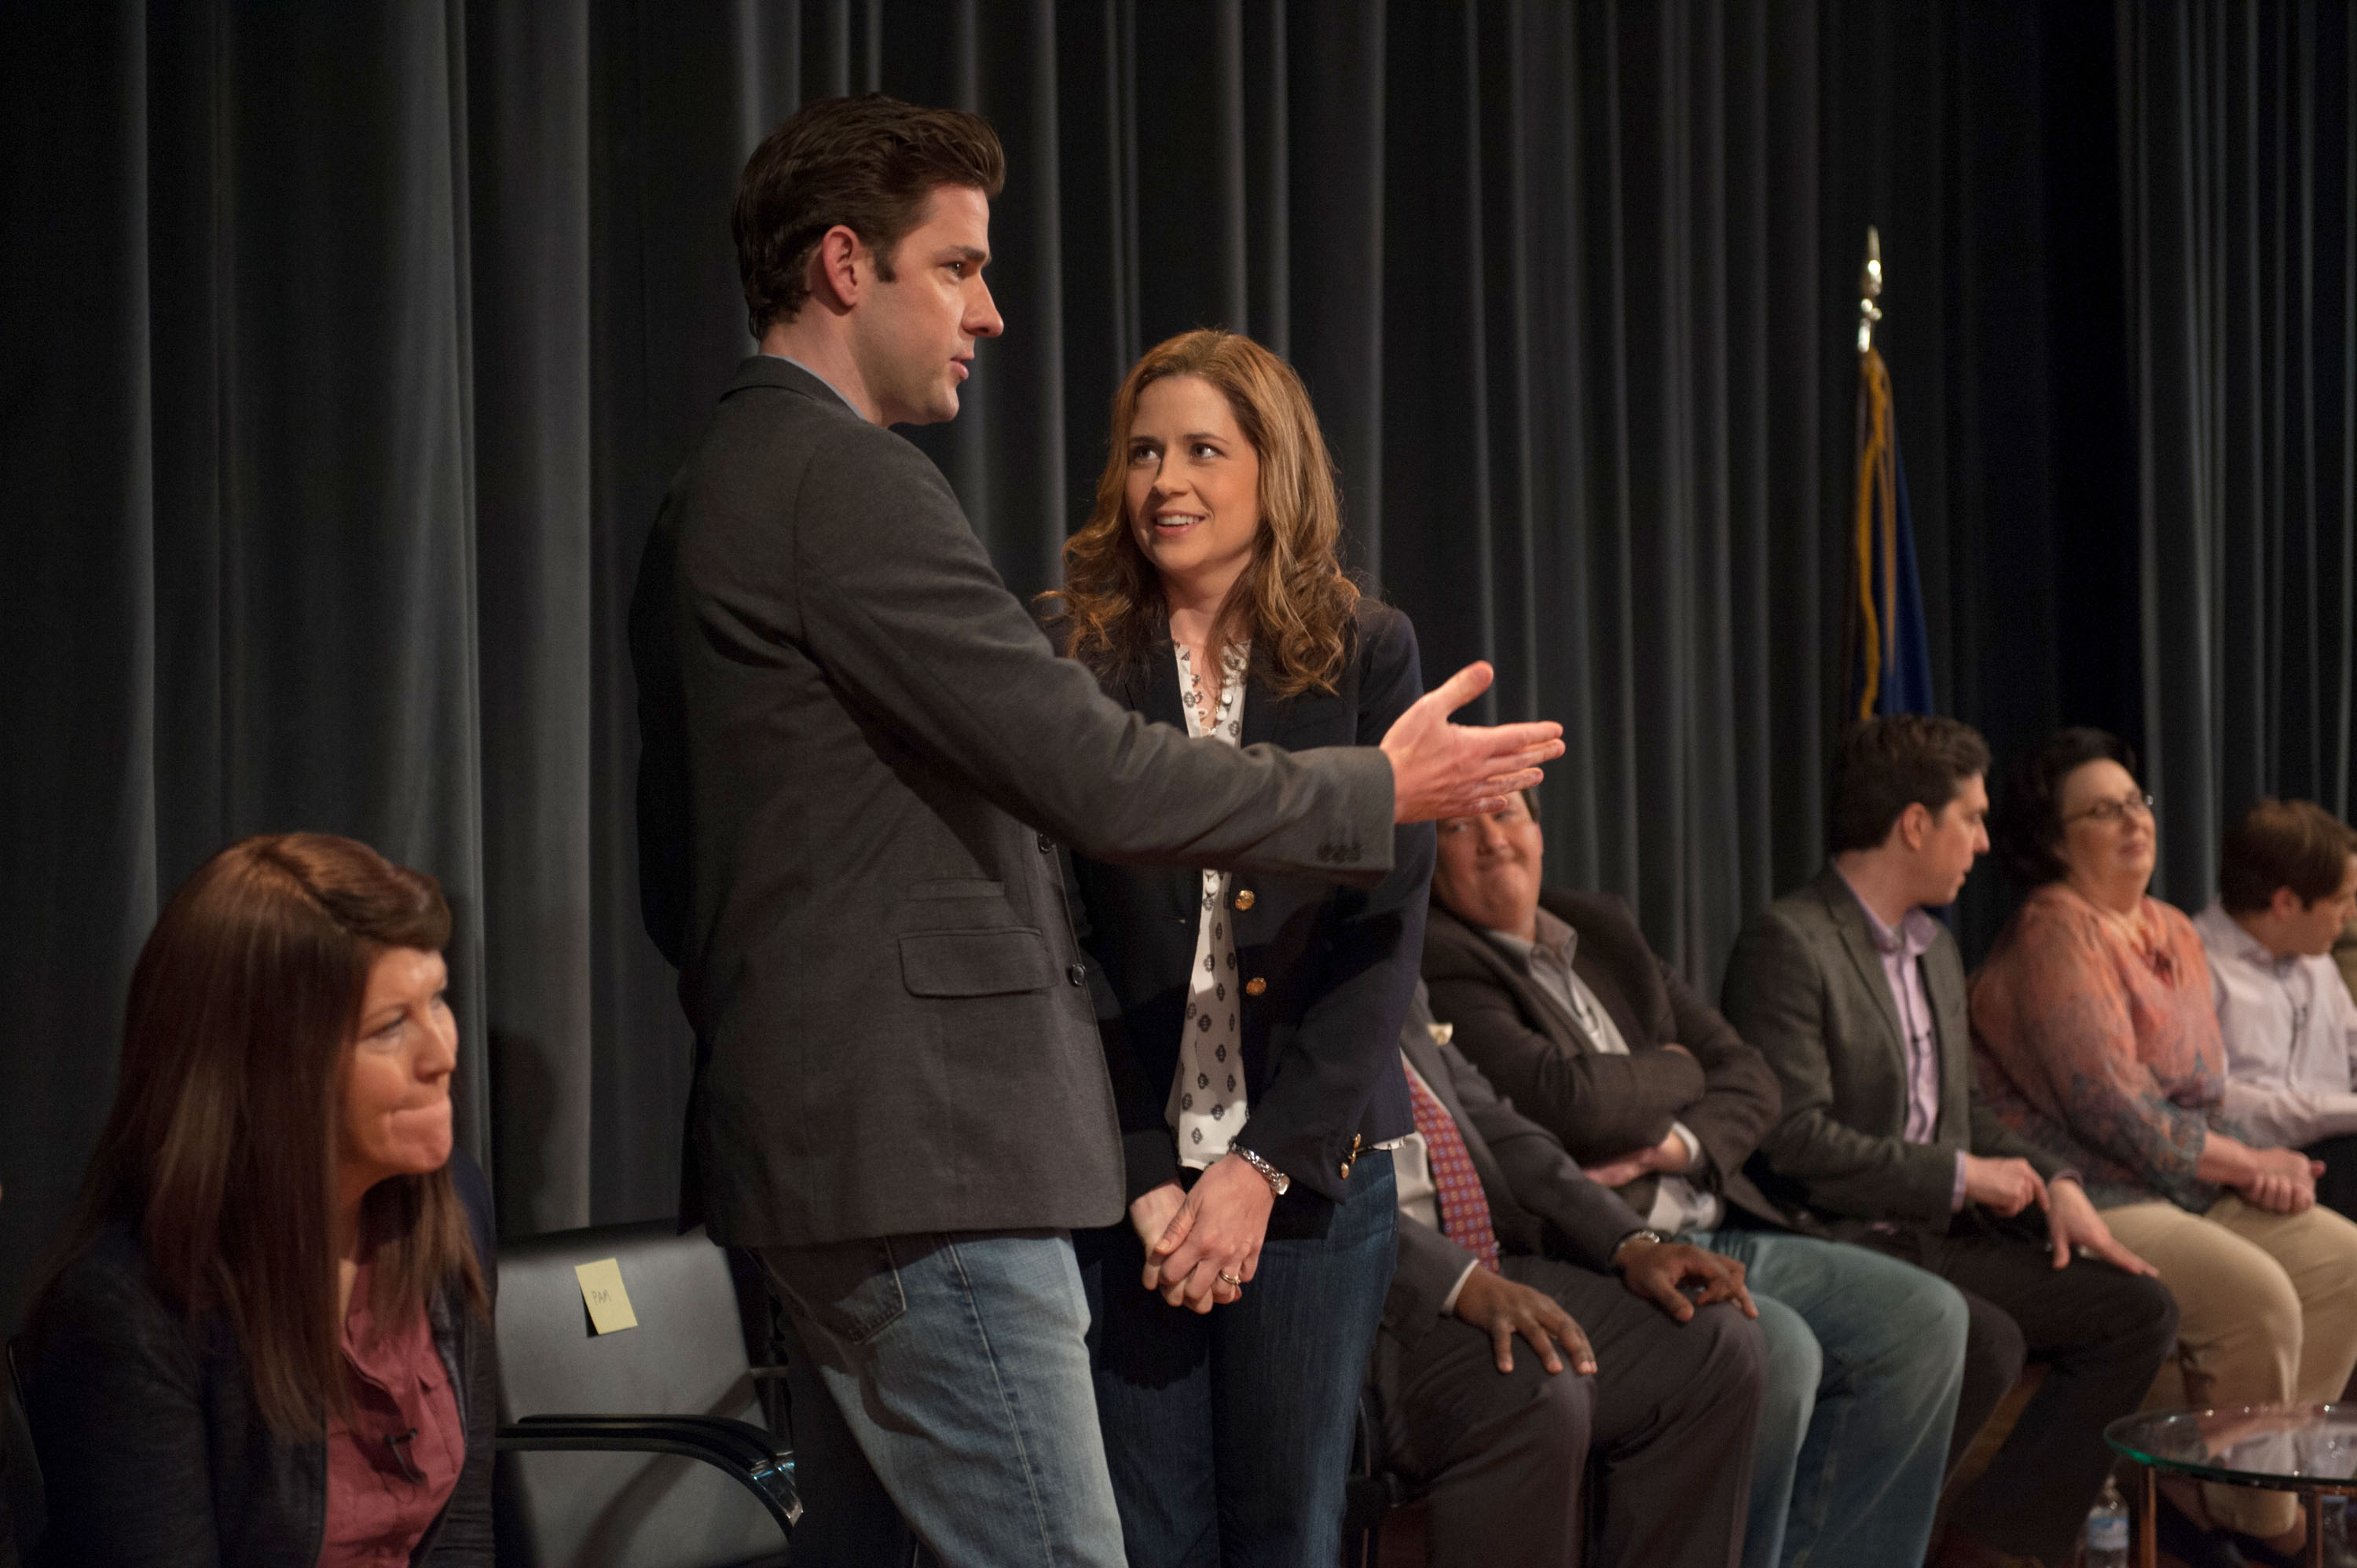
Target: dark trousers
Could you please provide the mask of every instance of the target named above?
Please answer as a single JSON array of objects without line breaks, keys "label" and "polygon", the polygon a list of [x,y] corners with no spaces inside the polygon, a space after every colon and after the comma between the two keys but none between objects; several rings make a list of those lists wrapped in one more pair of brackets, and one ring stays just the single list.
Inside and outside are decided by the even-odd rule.
[{"label": "dark trousers", "polygon": [[1329,1568],[1340,1556],[1340,1525],[1358,1400],[1394,1266],[1398,1202],[1391,1154],[1375,1150],[1356,1161],[1345,1201],[1338,1204],[1299,1185],[1275,1203],[1254,1275],[1237,1302],[1200,1316],[1142,1288],[1143,1246],[1130,1224],[1075,1233],[1074,1240],[1092,1316],[1088,1345],[1098,1414],[1129,1568]]},{"label": "dark trousers", "polygon": [[2313,1160],[2322,1162],[2326,1168],[2316,1183],[2317,1201],[2350,1219],[2357,1219],[2357,1135],[2342,1135],[2321,1140],[2303,1151]]},{"label": "dark trousers", "polygon": [[2081,1257],[2057,1271],[2040,1225],[1996,1221],[1969,1208],[1945,1233],[1915,1227],[1869,1230],[1855,1238],[1940,1274],[1964,1294],[1969,1312],[1964,1380],[1949,1454],[1952,1469],[2031,1360],[2046,1366],[2045,1379],[1996,1455],[1952,1509],[1950,1525],[1992,1548],[2055,1563],[2066,1561],[2113,1461],[2103,1427],[2138,1407],[2176,1339],[2176,1300],[2160,1282]]},{"label": "dark trousers", "polygon": [[1765,1350],[1757,1325],[1727,1305],[1710,1306],[1682,1326],[1611,1278],[1546,1259],[1524,1256],[1504,1260],[1506,1276],[1555,1295],[1588,1335],[1599,1369],[1595,1377],[1546,1372],[1528,1342],[1516,1339],[1512,1372],[1499,1373],[1488,1334],[1453,1316],[1437,1323],[1411,1347],[1387,1330],[1378,1337],[1372,1369],[1389,1465],[1427,1491],[1432,1568],[1577,1568],[1583,1561],[1581,1492],[1593,1457],[1599,1472],[1592,1532],[1600,1568],[1732,1568],[1738,1561],[1765,1373]]}]

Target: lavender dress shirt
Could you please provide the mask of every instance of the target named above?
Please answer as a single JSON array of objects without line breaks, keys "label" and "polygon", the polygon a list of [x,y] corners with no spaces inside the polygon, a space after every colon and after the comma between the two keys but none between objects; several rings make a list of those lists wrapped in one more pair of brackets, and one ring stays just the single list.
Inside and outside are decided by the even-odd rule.
[{"label": "lavender dress shirt", "polygon": [[[1909,1143],[1926,1144],[1935,1141],[1941,1108],[1941,1064],[1931,1004],[1921,977],[1920,960],[1937,936],[1937,921],[1921,907],[1910,908],[1896,929],[1885,924],[1851,886],[1872,935],[1900,1023],[1908,1086],[1907,1109],[1902,1135]],[[1961,1210],[1965,1192],[1964,1151],[1957,1152],[1951,1210]]]}]

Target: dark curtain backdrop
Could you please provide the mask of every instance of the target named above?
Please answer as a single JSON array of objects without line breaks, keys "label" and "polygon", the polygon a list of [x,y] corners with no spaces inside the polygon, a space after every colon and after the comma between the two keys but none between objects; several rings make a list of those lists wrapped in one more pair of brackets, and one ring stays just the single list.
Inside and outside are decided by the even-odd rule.
[{"label": "dark curtain backdrop", "polygon": [[[620,0],[388,0],[337,6],[95,0],[0,13],[0,1316],[62,1215],[109,1098],[124,978],[162,897],[227,839],[296,825],[352,833],[440,876],[457,908],[462,1122],[515,1233],[668,1212],[689,1054],[665,969],[638,929],[630,806],[636,740],[620,614],[662,489],[748,344],[726,226],[735,174],[756,139],[808,95],[877,88],[989,114],[1014,167],[993,222],[1006,338],[985,347],[959,420],[913,435],[943,467],[1016,591],[1048,587],[1104,456],[1110,391],[1143,346],[1198,323],[1251,331],[1301,367],[1340,464],[1354,560],[1418,621],[1431,678],[1484,654],[1502,673],[1486,714],[1562,718],[1571,747],[1544,790],[1554,875],[1628,896],[1660,949],[1708,988],[1745,914],[1817,865],[1850,464],[1856,276],[1867,222],[1882,226],[1892,363],[1943,703],[2010,748],[2066,716],[2123,726],[2154,751],[2176,834],[2179,790],[2290,787],[2346,803],[2349,680],[2347,28],[2323,11],[1980,0],[1444,4],[1439,0],[813,0],[682,6]],[[2171,837],[2171,893],[2196,897],[2206,848]],[[1961,917],[1974,946],[2003,914],[1986,875]]]},{"label": "dark curtain backdrop", "polygon": [[2120,4],[2124,272],[2136,392],[2142,671],[2147,759],[2161,812],[2162,874],[2172,897],[2191,903],[2213,890],[2220,824],[2264,792],[2313,799],[2346,818],[2352,805],[2352,637],[2357,628],[2357,35],[2342,4]]}]

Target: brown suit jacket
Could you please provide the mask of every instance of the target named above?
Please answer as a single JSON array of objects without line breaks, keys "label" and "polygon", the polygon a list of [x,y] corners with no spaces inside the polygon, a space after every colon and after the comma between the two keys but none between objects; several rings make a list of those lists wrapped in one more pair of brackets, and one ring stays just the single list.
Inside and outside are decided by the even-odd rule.
[{"label": "brown suit jacket", "polygon": [[[1435,1015],[1455,1026],[1453,1042],[1498,1090],[1559,1138],[1578,1161],[1590,1165],[1660,1142],[1682,1120],[1704,1148],[1708,1165],[1689,1176],[1755,1219],[1781,1227],[1787,1220],[1744,1174],[1745,1163],[1780,1111],[1776,1079],[1759,1053],[1672,968],[1655,957],[1624,902],[1609,895],[1547,890],[1541,904],[1577,932],[1573,970],[1604,1004],[1631,1050],[1628,1057],[1601,1054],[1517,958],[1436,902],[1428,916],[1424,968]],[[1619,1190],[1640,1215],[1651,1209],[1658,1182],[1649,1176]],[[1662,1049],[1674,1041],[1692,1055]]]}]

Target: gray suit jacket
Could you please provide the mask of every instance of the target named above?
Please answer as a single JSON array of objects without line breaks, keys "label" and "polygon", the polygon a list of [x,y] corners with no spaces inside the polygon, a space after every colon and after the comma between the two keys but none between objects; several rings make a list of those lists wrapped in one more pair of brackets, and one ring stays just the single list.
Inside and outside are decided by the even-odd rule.
[{"label": "gray suit jacket", "polygon": [[[1553,1133],[1517,1112],[1455,1047],[1433,1039],[1429,1004],[1419,985],[1401,1037],[1402,1050],[1457,1123],[1489,1202],[1493,1228],[1503,1253],[1544,1253],[1590,1270],[1605,1271],[1615,1243],[1644,1222],[1617,1195],[1589,1180]],[[1383,1327],[1405,1343],[1414,1345],[1440,1319],[1442,1304],[1474,1254],[1438,1230],[1403,1216],[1398,1226],[1397,1262],[1384,1308]]]},{"label": "gray suit jacket", "polygon": [[1102,860],[1238,868],[1372,886],[1393,858],[1391,769],[1373,748],[1234,750],[1124,712],[1080,665],[1060,659],[1000,580],[938,470],[905,439],[857,418],[821,381],[783,360],[748,359],[666,497],[644,555],[630,615],[642,743],[639,803],[642,901],[650,933],[681,970],[681,994],[699,1044],[688,1132],[689,1212],[705,1211],[716,1240],[792,1246],[911,1231],[1103,1226],[1123,1214],[1122,1166],[1110,1088],[1059,873],[1059,840]]},{"label": "gray suit jacket", "polygon": [[2047,1177],[2062,1167],[2000,1124],[1973,1086],[1966,982],[1958,947],[1944,927],[1920,961],[1941,1058],[1941,1107],[1934,1140],[1920,1144],[1904,1141],[1907,1093],[1903,1038],[1898,1013],[1865,912],[1837,871],[1829,865],[1810,886],[1779,900],[1753,918],[1739,937],[1722,988],[1722,1011],[1742,1036],[1767,1058],[1782,1089],[1782,1120],[1762,1138],[1750,1172],[1770,1198],[1823,1220],[1900,1220],[1944,1229],[1952,1219],[1956,1153],[2027,1159]]}]

